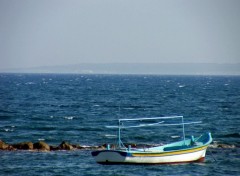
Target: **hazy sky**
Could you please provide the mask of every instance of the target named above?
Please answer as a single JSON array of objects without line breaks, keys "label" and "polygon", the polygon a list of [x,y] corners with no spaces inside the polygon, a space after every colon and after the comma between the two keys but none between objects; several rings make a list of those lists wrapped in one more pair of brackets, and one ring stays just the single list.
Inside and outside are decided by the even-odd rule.
[{"label": "hazy sky", "polygon": [[64,65],[84,63],[181,63],[187,62],[196,63],[240,63],[240,0],[37,0],[0,0],[0,68],[29,67],[53,65]]}]

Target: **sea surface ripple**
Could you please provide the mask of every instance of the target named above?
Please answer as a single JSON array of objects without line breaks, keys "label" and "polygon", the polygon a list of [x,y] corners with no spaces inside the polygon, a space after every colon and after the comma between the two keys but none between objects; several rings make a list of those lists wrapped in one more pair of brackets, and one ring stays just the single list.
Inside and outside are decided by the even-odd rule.
[{"label": "sea surface ripple", "polygon": [[[107,166],[96,164],[89,151],[64,151],[42,152],[20,151],[0,151],[0,175],[123,175],[213,175],[238,175],[240,171],[240,133],[239,129],[240,123],[240,76],[168,76],[146,75],[89,75],[67,74],[1,74],[0,75],[0,139],[10,144],[26,141],[36,142],[42,140],[53,145],[57,145],[64,141],[77,144],[90,146],[116,142],[116,131],[105,128],[104,126],[117,124],[117,119],[122,118],[155,117],[173,115],[183,115],[186,121],[202,121],[201,125],[186,126],[186,136],[199,135],[204,132],[211,132],[214,140],[214,144],[220,143],[236,146],[228,149],[210,147],[205,162],[199,163],[172,165],[134,166]],[[155,144],[161,144],[167,141],[181,140],[181,129],[157,127],[134,130],[128,129],[122,132],[124,142]]]}]

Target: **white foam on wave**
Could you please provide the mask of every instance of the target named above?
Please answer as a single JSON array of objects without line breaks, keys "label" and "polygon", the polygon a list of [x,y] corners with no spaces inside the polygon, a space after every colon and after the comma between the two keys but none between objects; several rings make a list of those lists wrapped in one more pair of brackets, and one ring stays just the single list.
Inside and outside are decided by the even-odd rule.
[{"label": "white foam on wave", "polygon": [[7,132],[13,132],[14,130],[13,129],[5,128],[4,127],[4,131]]},{"label": "white foam on wave", "polygon": [[110,138],[116,137],[117,135],[106,134],[103,136]]},{"label": "white foam on wave", "polygon": [[89,148],[93,146],[87,145],[81,145],[81,147],[85,148]]},{"label": "white foam on wave", "polygon": [[65,118],[65,119],[69,120],[73,120],[74,117],[72,116],[67,116],[63,118]]},{"label": "white foam on wave", "polygon": [[180,136],[176,136],[178,135],[174,136],[171,136],[171,138],[175,139],[176,138],[180,138]]},{"label": "white foam on wave", "polygon": [[32,85],[37,83],[31,82],[26,82],[25,85]]},{"label": "white foam on wave", "polygon": [[181,88],[185,87],[185,85],[180,85],[177,87]]}]

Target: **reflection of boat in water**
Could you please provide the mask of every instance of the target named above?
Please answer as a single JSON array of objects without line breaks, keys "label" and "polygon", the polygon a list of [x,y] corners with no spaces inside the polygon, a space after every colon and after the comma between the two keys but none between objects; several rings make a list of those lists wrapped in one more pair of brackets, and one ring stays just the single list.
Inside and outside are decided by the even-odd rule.
[{"label": "reflection of boat in water", "polygon": [[[188,162],[203,161],[205,157],[206,151],[208,146],[212,141],[211,133],[206,133],[196,138],[195,139],[192,135],[190,139],[185,138],[185,133],[184,126],[188,124],[194,124],[202,122],[184,122],[183,116],[173,116],[169,117],[157,117],[149,118],[127,119],[119,119],[118,126],[108,126],[108,128],[118,128],[118,143],[116,149],[110,149],[109,144],[105,150],[92,151],[92,155],[98,163],[105,164],[156,164],[177,163]],[[146,148],[134,148],[130,146],[126,147],[121,140],[121,129],[128,128],[134,128],[152,126],[173,126],[175,125],[181,125],[183,130],[183,140],[165,145],[161,146]],[[153,120],[175,119],[173,118],[180,118],[182,122],[178,123],[171,123],[167,124],[163,121],[151,123],[146,123]],[[145,122],[144,124],[136,125],[129,125],[127,126],[123,125],[123,122],[133,122],[136,121]]]}]

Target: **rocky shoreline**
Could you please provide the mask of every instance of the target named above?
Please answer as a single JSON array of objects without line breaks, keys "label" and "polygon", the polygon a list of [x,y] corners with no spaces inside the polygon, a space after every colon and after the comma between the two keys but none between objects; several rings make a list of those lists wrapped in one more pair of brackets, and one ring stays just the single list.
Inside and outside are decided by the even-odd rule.
[{"label": "rocky shoreline", "polygon": [[[12,151],[21,150],[40,151],[49,151],[68,150],[102,150],[106,149],[107,144],[105,144],[98,146],[82,146],[78,144],[71,144],[65,141],[64,141],[57,146],[50,145],[43,141],[39,141],[35,143],[31,142],[22,142],[14,144],[9,144],[1,140],[0,141],[0,150]],[[238,148],[240,147],[233,144],[227,144],[219,143],[214,141],[209,147],[211,148],[228,149]],[[136,144],[128,144],[135,148],[136,146],[137,148]],[[146,147],[150,147],[152,146],[143,145]],[[137,147],[143,147],[141,145]],[[111,148],[114,148],[114,146],[111,146]]]},{"label": "rocky shoreline", "polygon": [[29,142],[22,142],[14,144],[9,144],[1,140],[0,141],[0,150],[14,151],[17,150],[23,150],[42,151],[48,151],[67,150],[100,150],[106,148],[106,146],[105,144],[101,146],[82,146],[78,144],[71,144],[65,141],[64,141],[60,144],[57,146],[50,145],[43,141],[35,142],[37,143]]}]

